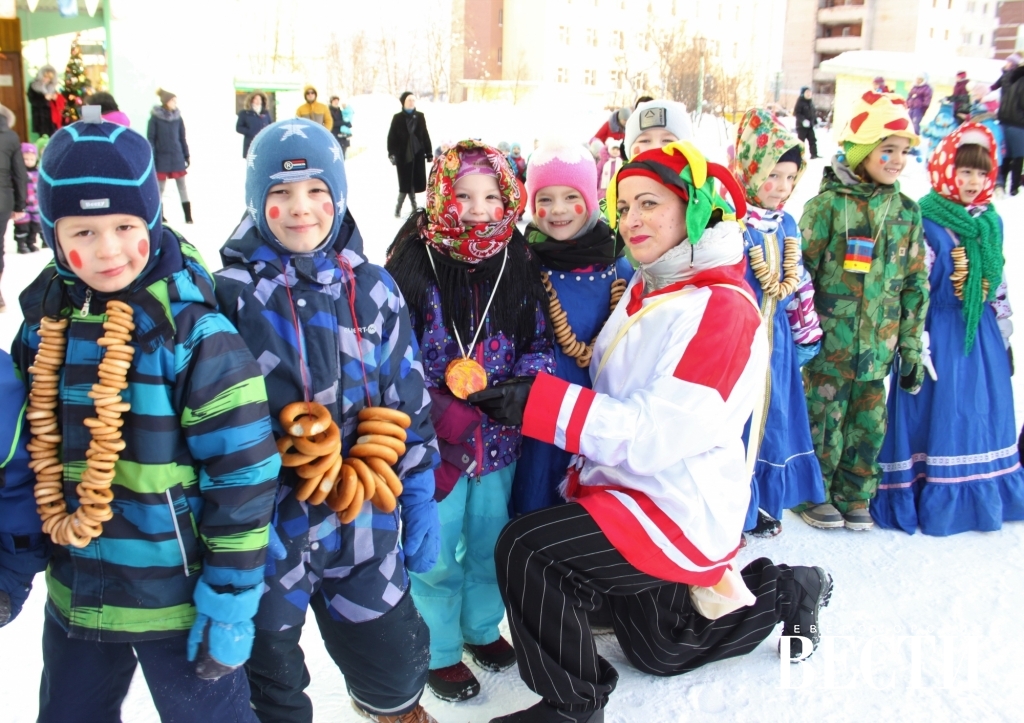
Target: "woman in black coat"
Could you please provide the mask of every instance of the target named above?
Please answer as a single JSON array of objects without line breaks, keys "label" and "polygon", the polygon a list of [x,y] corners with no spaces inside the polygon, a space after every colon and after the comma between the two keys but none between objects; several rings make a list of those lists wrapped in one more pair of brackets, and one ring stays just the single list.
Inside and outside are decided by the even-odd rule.
[{"label": "woman in black coat", "polygon": [[273,122],[269,113],[265,95],[260,92],[253,92],[246,100],[246,107],[237,114],[236,131],[243,135],[243,158],[247,157],[248,150],[252,141],[259,132]]},{"label": "woman in black coat", "polygon": [[407,194],[414,212],[417,208],[415,194],[426,190],[426,163],[432,159],[432,147],[424,116],[421,112],[415,110],[416,97],[406,90],[399,98],[404,109],[393,117],[388,135],[387,146],[390,161],[396,166],[399,185],[399,193],[394,217],[400,217],[404,200]]},{"label": "woman in black coat", "polygon": [[162,104],[153,107],[147,130],[147,137],[152,147],[161,197],[168,179],[173,179],[177,186],[186,222],[192,224],[191,205],[189,199],[185,179],[190,161],[190,155],[181,114],[176,105],[176,95],[160,88],[157,92]]},{"label": "woman in black coat", "polygon": [[813,103],[811,89],[803,86],[794,108],[794,113],[796,125],[796,134],[799,139],[808,143],[811,159],[819,158],[817,153],[815,132],[816,118],[816,113]]},{"label": "woman in black coat", "polygon": [[28,100],[31,108],[32,131],[39,135],[51,136],[56,132],[57,126],[52,119],[52,101],[57,95],[56,71],[52,65],[44,65],[38,71],[34,80],[30,83],[27,93]]}]

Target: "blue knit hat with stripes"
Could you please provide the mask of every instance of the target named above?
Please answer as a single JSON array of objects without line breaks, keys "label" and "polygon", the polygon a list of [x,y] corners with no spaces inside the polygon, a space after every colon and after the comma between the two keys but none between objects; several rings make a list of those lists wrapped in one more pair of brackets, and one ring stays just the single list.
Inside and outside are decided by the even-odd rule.
[{"label": "blue knit hat with stripes", "polygon": [[37,189],[42,231],[47,244],[56,251],[55,224],[62,218],[72,216],[93,216],[124,214],[142,218],[149,229],[152,253],[149,266],[153,264],[163,231],[161,221],[161,199],[151,147],[147,139],[129,128],[109,122],[89,122],[79,121],[56,132],[49,141],[41,161]]}]

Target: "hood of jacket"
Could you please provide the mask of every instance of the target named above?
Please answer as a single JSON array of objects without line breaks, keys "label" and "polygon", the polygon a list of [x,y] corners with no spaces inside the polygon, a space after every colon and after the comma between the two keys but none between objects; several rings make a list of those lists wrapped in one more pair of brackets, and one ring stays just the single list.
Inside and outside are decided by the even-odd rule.
[{"label": "hood of jacket", "polygon": [[[51,65],[47,64],[39,68],[36,75],[31,84],[32,89],[44,95],[55,92],[57,87],[57,76],[55,68]],[[54,73],[54,80],[47,84],[44,81],[44,75],[48,72]]]},{"label": "hood of jacket", "polygon": [[181,117],[180,109],[170,110],[162,105],[155,105],[151,111],[151,115],[156,119],[169,122],[176,121]]},{"label": "hood of jacket", "polygon": [[262,101],[261,112],[268,112],[268,101],[265,93],[258,91],[248,93],[245,102],[244,110],[253,110],[252,105],[253,100],[257,97],[260,97]]}]

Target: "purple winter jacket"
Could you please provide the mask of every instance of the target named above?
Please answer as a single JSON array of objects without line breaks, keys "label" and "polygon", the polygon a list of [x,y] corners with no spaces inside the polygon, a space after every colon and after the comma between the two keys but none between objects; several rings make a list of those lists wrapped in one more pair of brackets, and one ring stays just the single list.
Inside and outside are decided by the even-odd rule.
[{"label": "purple winter jacket", "polygon": [[931,103],[933,91],[930,85],[926,84],[912,86],[907,99],[907,106],[909,111],[918,111],[923,115],[927,110]]}]

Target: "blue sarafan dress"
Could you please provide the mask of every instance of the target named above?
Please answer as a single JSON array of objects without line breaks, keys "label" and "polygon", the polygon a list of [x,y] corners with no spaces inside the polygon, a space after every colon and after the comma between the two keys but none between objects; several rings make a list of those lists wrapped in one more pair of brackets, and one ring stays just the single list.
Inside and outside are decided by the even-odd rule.
[{"label": "blue sarafan dress", "polygon": [[786,238],[801,238],[793,216],[783,211],[769,211],[748,207],[747,227],[744,236],[748,264],[746,279],[755,292],[768,333],[771,350],[770,367],[765,390],[765,409],[758,433],[760,443],[751,484],[751,500],[743,530],[752,530],[757,523],[758,507],[777,520],[781,519],[782,511],[804,503],[818,504],[825,501],[821,470],[814,451],[800,369],[802,352],[808,355],[801,361],[806,362],[820,346],[822,332],[814,307],[813,288],[799,252],[795,256],[799,281],[796,291],[779,300],[766,293],[750,264],[752,250],[759,247],[771,273],[781,281],[784,277],[783,261]]},{"label": "blue sarafan dress", "polygon": [[912,534],[919,526],[925,534],[944,536],[971,530],[986,531],[999,530],[1003,521],[1024,519],[1024,474],[1019,461],[1009,361],[998,320],[1010,317],[1003,284],[999,288],[997,301],[985,305],[971,352],[965,355],[965,326],[961,301],[955,296],[950,276],[953,272],[951,251],[959,242],[949,230],[926,218],[923,223],[929,261],[934,256],[930,272],[931,296],[926,321],[937,382],[927,376],[916,397],[900,390],[897,377],[893,377],[888,402],[889,427],[879,458],[883,475],[876,498],[871,505],[872,516],[881,527],[901,529]]},{"label": "blue sarafan dress", "polygon": [[[611,285],[618,277],[628,282],[635,272],[627,259],[619,257],[614,265],[599,265],[571,271],[555,270],[542,266],[556,292],[569,324],[579,340],[589,343],[597,336],[610,314]],[[534,439],[523,437],[521,454],[513,482],[511,504],[513,515],[523,514],[565,502],[558,492],[558,486],[565,477],[572,455],[553,445]],[[567,356],[556,342],[554,346],[556,376],[571,383],[591,388],[590,367],[579,367],[575,359]]]}]

